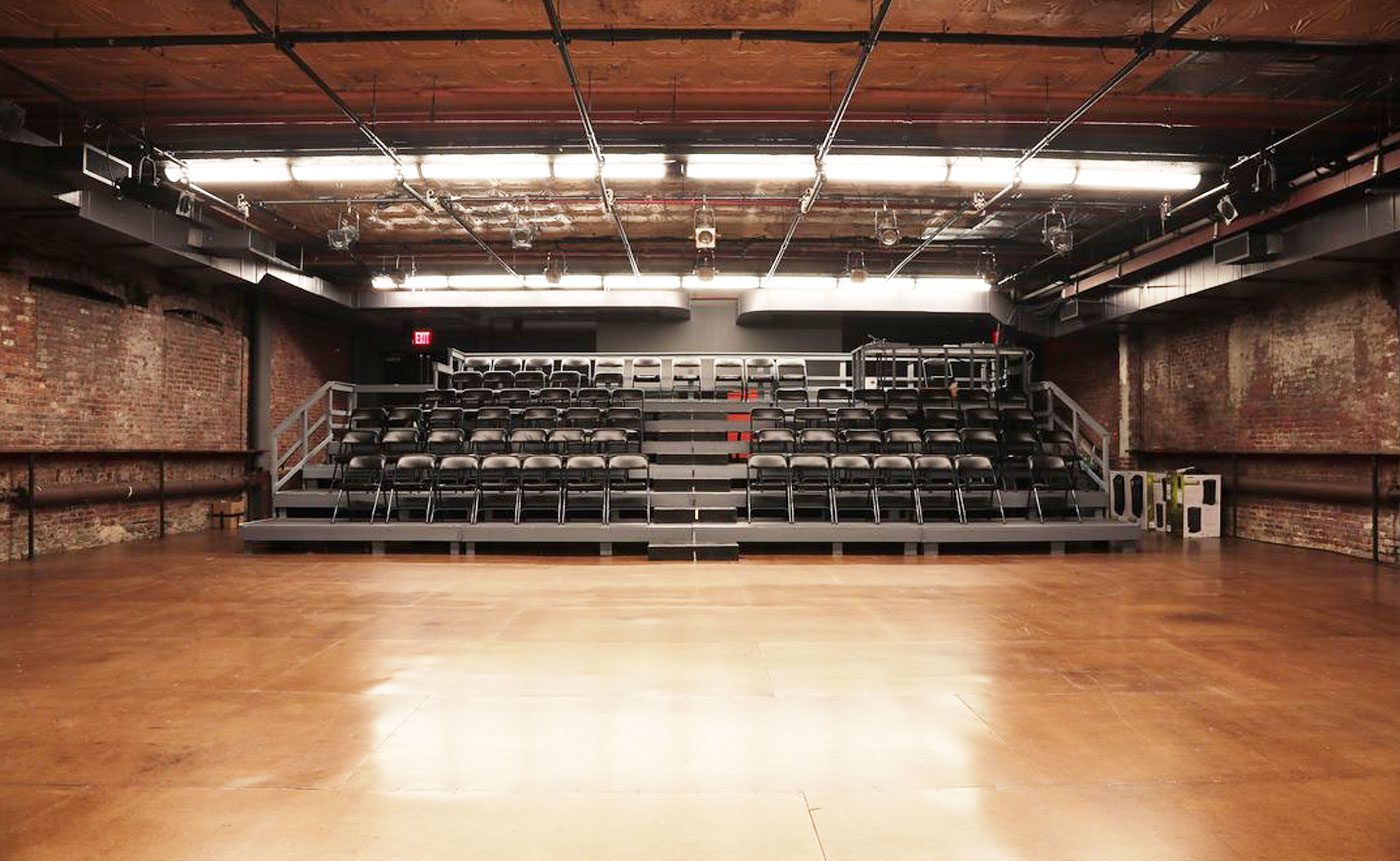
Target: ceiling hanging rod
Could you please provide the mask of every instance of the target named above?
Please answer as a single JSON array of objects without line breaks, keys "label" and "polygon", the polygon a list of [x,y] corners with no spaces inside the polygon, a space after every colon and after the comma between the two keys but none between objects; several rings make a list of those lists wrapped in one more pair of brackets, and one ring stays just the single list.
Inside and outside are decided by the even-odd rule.
[{"label": "ceiling hanging rod", "polygon": [[[1152,56],[1170,39],[1209,5],[1213,0],[1198,0],[1161,33],[1155,35],[1142,44],[1131,59],[1063,120],[1023,153],[1014,164],[1012,179],[1008,184],[972,212],[985,218],[1004,200],[1020,187],[1020,168],[1052,144],[1059,136],[1096,105],[1144,62]],[[939,236],[962,218],[969,211],[963,210],[949,217],[944,223],[924,237],[923,241],[891,270],[887,278],[894,278],[936,241]]]},{"label": "ceiling hanging rod", "polygon": [[884,22],[893,0],[882,0],[880,7],[874,16],[845,90],[834,112],[827,131],[815,154],[815,175],[811,186],[799,201],[798,208],[767,272],[767,277],[773,277],[779,268],[802,220],[816,201],[824,181],[824,162],[834,143],[841,124],[851,103],[863,72],[878,41]]},{"label": "ceiling hanging rod", "polygon": [[489,258],[511,276],[523,285],[524,277],[499,255],[451,205],[441,207],[428,195],[415,188],[401,175],[405,165],[401,156],[369,126],[367,122],[297,53],[292,43],[264,20],[243,0],[229,0],[231,6],[243,15],[255,32],[269,38],[271,44],[288,59],[319,89],[323,92],[371,144],[400,169],[399,186],[429,212],[442,209]]},{"label": "ceiling hanging rod", "polygon": [[[857,44],[867,39],[867,30],[819,30],[764,28],[579,28],[565,31],[570,41],[612,44],[629,42],[698,41],[816,44]],[[126,34],[78,36],[0,36],[0,49],[47,50],[151,49],[193,47],[232,47],[272,44],[271,33]],[[1140,34],[1088,36],[1050,34],[931,31],[889,31],[881,37],[886,43],[1078,50],[1137,50],[1145,38]],[[472,28],[468,29],[352,30],[280,30],[280,37],[292,44],[355,44],[461,42],[534,42],[553,41],[553,30],[531,29]],[[1303,56],[1390,56],[1400,50],[1400,41],[1359,41],[1176,37],[1166,40],[1159,49],[1207,53]]]},{"label": "ceiling hanging rod", "polygon": [[640,277],[639,267],[611,191],[608,187],[604,173],[605,158],[575,71],[568,47],[568,38],[565,34],[554,0],[541,0],[551,26],[552,39],[560,55],[585,134],[589,149],[595,161],[600,200],[605,212],[610,216],[625,251],[630,268],[635,277]]}]

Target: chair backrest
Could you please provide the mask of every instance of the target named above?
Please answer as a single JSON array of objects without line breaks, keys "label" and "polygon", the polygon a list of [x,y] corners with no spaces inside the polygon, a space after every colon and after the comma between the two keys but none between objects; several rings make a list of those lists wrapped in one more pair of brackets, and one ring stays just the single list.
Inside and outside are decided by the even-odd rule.
[{"label": "chair backrest", "polygon": [[618,428],[599,428],[592,431],[589,437],[590,442],[595,446],[606,450],[615,446],[625,446],[628,442],[628,436],[625,430]]},{"label": "chair backrest", "polygon": [[592,365],[591,361],[585,358],[575,357],[570,357],[562,360],[560,366],[560,370],[578,372],[582,377],[587,377],[592,369]]},{"label": "chair backrest", "polygon": [[497,390],[510,387],[513,383],[515,375],[514,371],[500,370],[493,370],[483,374],[483,387],[493,390]]},{"label": "chair backrest", "polygon": [[530,403],[531,399],[531,394],[528,389],[520,388],[505,388],[497,393],[496,402],[503,406],[518,407],[523,407]]},{"label": "chair backrest", "polygon": [[480,428],[472,431],[469,438],[469,445],[475,450],[479,451],[483,449],[503,449],[506,445],[506,430],[497,428]]},{"label": "chair backrest", "polygon": [[798,448],[805,451],[815,451],[832,452],[836,449],[838,442],[837,434],[833,430],[826,428],[807,428],[799,432]]},{"label": "chair backrest", "polygon": [[601,410],[596,407],[576,407],[569,408],[564,411],[563,420],[567,425],[575,427],[595,427],[601,424]]},{"label": "chair backrest", "polygon": [[482,377],[482,371],[460,371],[452,374],[451,378],[453,388],[458,390],[465,389],[476,388],[481,385]]},{"label": "chair backrest", "polygon": [[918,389],[908,387],[888,389],[885,393],[885,403],[892,407],[914,408],[920,404]]},{"label": "chair backrest", "polygon": [[674,381],[683,382],[698,382],[701,375],[701,359],[693,357],[678,357],[672,361],[672,376]]},{"label": "chair backrest", "polygon": [[450,473],[475,473],[479,467],[479,463],[476,457],[468,455],[450,455],[442,457],[437,466],[440,477]]},{"label": "chair backrest", "polygon": [[593,380],[596,385],[612,387],[623,384],[625,363],[621,359],[609,358],[601,358],[595,361]]},{"label": "chair backrest", "polygon": [[806,404],[808,401],[808,395],[806,389],[794,387],[778,387],[775,392],[775,401],[781,403],[799,403]]},{"label": "chair backrest", "polygon": [[609,457],[607,461],[610,469],[621,469],[625,470],[638,469],[649,469],[649,461],[644,455],[638,454],[614,454]]},{"label": "chair backrest", "polygon": [[459,451],[466,437],[460,428],[433,430],[429,432],[426,444],[430,451],[440,452],[451,449]]},{"label": "chair backrest", "polygon": [[553,359],[542,357],[531,357],[524,360],[523,368],[528,371],[538,371],[547,374],[553,370],[554,364]]},{"label": "chair backrest", "polygon": [[361,408],[353,411],[349,420],[350,426],[356,428],[384,428],[386,421],[385,410],[378,408]]},{"label": "chair backrest", "polygon": [[521,462],[521,469],[527,471],[550,471],[562,469],[562,461],[559,456],[550,454],[532,454],[523,458]]},{"label": "chair backrest", "polygon": [[512,448],[534,446],[542,446],[546,441],[546,431],[536,428],[518,428],[510,432],[509,439]]},{"label": "chair backrest", "polygon": [[1066,473],[1068,469],[1065,459],[1057,455],[1042,454],[1029,457],[1029,465],[1033,472],[1041,474],[1055,472]]},{"label": "chair backrest", "polygon": [[715,376],[717,384],[742,382],[744,365],[742,359],[731,357],[721,357],[715,359],[714,366]]},{"label": "chair backrest", "polygon": [[410,425],[417,425],[422,419],[422,410],[418,407],[397,407],[390,410],[387,417],[387,422],[390,427],[402,427]]},{"label": "chair backrest", "polygon": [[962,439],[956,431],[944,430],[929,430],[924,433],[923,441],[925,450],[933,454],[944,454],[951,455],[961,452]]},{"label": "chair backrest", "polygon": [[377,431],[369,430],[350,430],[343,433],[339,441],[342,450],[351,450],[361,447],[376,447],[380,438]]},{"label": "chair backrest", "polygon": [[951,458],[945,455],[937,454],[925,454],[914,458],[914,469],[924,478],[939,478],[951,481],[954,475],[954,467]]},{"label": "chair backrest", "polygon": [[492,369],[492,364],[490,360],[483,357],[469,357],[463,360],[463,368],[467,371],[472,372],[483,373]]},{"label": "chair backrest", "polygon": [[840,387],[824,387],[817,389],[816,398],[819,402],[838,403],[846,404],[850,403],[852,395],[851,390]]},{"label": "chair backrest", "polygon": [[429,414],[427,423],[430,428],[449,428],[461,426],[463,411],[460,407],[436,407]]},{"label": "chair backrest", "polygon": [[481,471],[502,471],[519,470],[521,461],[514,455],[499,454],[485,457],[479,461],[479,467]]},{"label": "chair backrest", "polygon": [[794,433],[790,429],[782,428],[765,428],[755,432],[754,439],[756,448],[762,450],[776,450],[787,451],[793,448],[795,441]]},{"label": "chair backrest", "polygon": [[436,465],[435,456],[428,454],[415,453],[402,455],[396,459],[394,466],[394,472],[421,471],[431,471]]},{"label": "chair backrest", "polygon": [[546,376],[544,372],[533,370],[523,370],[516,373],[512,385],[514,389],[537,390],[544,388],[546,384]]},{"label": "chair backrest", "polygon": [[855,427],[866,427],[873,426],[873,415],[870,409],[860,407],[837,408],[836,415],[836,421],[840,424]]},{"label": "chair backrest", "polygon": [[905,455],[895,455],[887,454],[875,457],[873,461],[873,468],[878,473],[882,473],[888,476],[902,476],[913,472],[913,463],[910,457]]},{"label": "chair backrest", "polygon": [[885,390],[876,388],[856,388],[853,393],[853,400],[857,403],[873,405],[883,405],[885,402]]},{"label": "chair backrest", "polygon": [[642,411],[635,407],[609,407],[606,412],[606,424],[616,427],[639,429],[642,422]]},{"label": "chair backrest", "polygon": [[1014,454],[1022,456],[1028,456],[1038,451],[1039,446],[1036,437],[1032,432],[1024,430],[1008,430],[1003,433],[1002,440],[1005,451],[1009,454]]},{"label": "chair backrest", "polygon": [[362,454],[351,457],[346,464],[346,469],[352,471],[382,471],[385,461],[384,456],[377,454]]},{"label": "chair backrest", "polygon": [[787,458],[781,455],[773,454],[756,454],[749,457],[747,461],[747,467],[750,472],[778,471],[787,472]]},{"label": "chair backrest", "polygon": [[745,362],[745,371],[748,381],[767,381],[775,379],[774,364],[773,359],[766,357],[748,357]]},{"label": "chair backrest", "polygon": [[990,459],[984,455],[966,454],[955,457],[955,467],[960,478],[987,478],[994,472]]},{"label": "chair backrest", "polygon": [[587,377],[576,370],[565,369],[553,372],[549,377],[549,383],[551,387],[563,388],[570,391],[577,389]]},{"label": "chair backrest", "polygon": [[777,377],[780,382],[788,382],[805,383],[807,376],[807,365],[805,359],[793,358],[784,358],[777,361]]},{"label": "chair backrest", "polygon": [[918,431],[912,428],[893,428],[885,432],[885,441],[888,446],[906,447],[911,451],[916,451],[922,448],[922,439]]},{"label": "chair backrest", "polygon": [[830,462],[833,470],[838,471],[852,471],[863,472],[871,469],[871,462],[867,456],[855,454],[840,454],[832,457]]},{"label": "chair backrest", "polygon": [[627,387],[629,388],[617,388],[613,390],[611,402],[615,405],[630,404],[640,404],[644,403],[645,395],[642,389]]},{"label": "chair backrest", "polygon": [[551,406],[537,406],[526,408],[522,413],[522,421],[547,422],[553,423],[558,420],[559,410]]},{"label": "chair backrest", "polygon": [[583,454],[569,456],[565,462],[565,468],[570,471],[595,471],[607,469],[607,461],[602,457],[597,455]]},{"label": "chair backrest", "polygon": [[573,396],[574,402],[581,406],[606,407],[610,402],[611,396],[607,389],[593,387],[579,389]]},{"label": "chair backrest", "polygon": [[521,370],[523,366],[521,359],[517,358],[510,358],[502,357],[494,360],[490,370],[497,372],[509,372],[513,373]]},{"label": "chair backrest", "polygon": [[659,358],[651,357],[635,357],[632,361],[632,376],[634,383],[641,382],[659,382],[662,364]]},{"label": "chair backrest", "polygon": [[387,451],[394,451],[399,452],[416,450],[418,443],[417,431],[404,429],[386,431],[381,438],[381,446]]},{"label": "chair backrest", "polygon": [[473,408],[491,403],[494,398],[494,393],[489,389],[479,387],[466,389],[458,393],[457,402],[464,407]]},{"label": "chair backrest", "polygon": [[830,463],[827,457],[817,454],[795,454],[789,460],[789,468],[799,480],[811,478],[815,475],[830,476]]}]

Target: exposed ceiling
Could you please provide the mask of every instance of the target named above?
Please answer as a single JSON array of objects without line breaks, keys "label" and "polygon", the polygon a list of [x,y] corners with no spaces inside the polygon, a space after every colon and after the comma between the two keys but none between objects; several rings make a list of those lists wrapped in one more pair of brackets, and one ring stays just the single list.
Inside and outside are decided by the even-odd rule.
[{"label": "exposed ceiling", "polygon": [[[691,151],[722,146],[811,154],[832,120],[877,4],[862,0],[566,0],[558,5],[583,94],[604,151]],[[330,99],[231,4],[170,0],[55,0],[10,4],[0,31],[0,59],[182,156],[374,151]],[[895,0],[835,142],[835,151],[1016,155],[1076,107],[1129,59],[1145,33],[1161,31],[1190,5],[1179,0],[1065,0],[1049,4],[983,0]],[[346,0],[252,0],[251,8],[393,148],[407,152],[472,149],[586,152],[582,127],[543,5],[535,0],[443,0],[368,4]],[[1215,0],[1060,138],[1046,156],[1153,157],[1198,163],[1209,186],[1222,166],[1319,117],[1395,72],[1400,54],[1400,0]],[[409,255],[424,269],[490,266],[452,218],[426,210],[391,182],[336,184],[289,183],[214,190],[266,202],[253,218],[285,242],[302,246],[310,270],[350,284],[387,256]],[[677,272],[693,264],[692,217],[701,194],[716,209],[724,271],[764,272],[793,217],[806,181],[702,185],[674,176],[645,184],[615,184],[618,212],[645,271]],[[1111,253],[1150,234],[1161,194],[1021,189],[987,220],[968,220],[941,234],[918,264],[919,271],[967,271],[988,248],[1009,273],[1042,259],[1041,216],[1057,204],[1080,240],[1079,257],[1045,268],[1045,278]],[[613,222],[600,206],[593,182],[423,183],[457,202],[468,224],[518,269],[537,271],[546,253],[562,251],[579,268],[617,272],[627,267]],[[893,266],[928,226],[942,224],[966,208],[970,190],[951,186],[828,188],[800,225],[786,267],[829,272],[859,248],[873,272]],[[1391,125],[1389,102],[1382,97],[1356,107],[1276,155],[1283,173],[1300,172],[1376,138]],[[0,68],[0,96],[27,107],[29,129],[55,140],[121,144],[29,81]],[[315,240],[344,212],[351,199],[363,233],[354,259]],[[875,210],[887,202],[909,238],[892,251],[870,240]],[[511,253],[507,231],[524,218],[539,230],[534,251]]]}]

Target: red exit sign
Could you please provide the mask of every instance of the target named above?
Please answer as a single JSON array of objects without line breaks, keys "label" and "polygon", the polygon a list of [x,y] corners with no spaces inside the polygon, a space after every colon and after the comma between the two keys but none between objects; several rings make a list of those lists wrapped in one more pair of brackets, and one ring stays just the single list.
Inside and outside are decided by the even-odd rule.
[{"label": "red exit sign", "polygon": [[427,347],[432,345],[433,330],[421,329],[412,331],[412,344],[416,347]]}]

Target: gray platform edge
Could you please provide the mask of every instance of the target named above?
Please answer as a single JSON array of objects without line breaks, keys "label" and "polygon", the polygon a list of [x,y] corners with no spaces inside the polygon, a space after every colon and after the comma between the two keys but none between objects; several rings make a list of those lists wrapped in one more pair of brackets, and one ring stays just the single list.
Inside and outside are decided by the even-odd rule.
[{"label": "gray platform edge", "polygon": [[240,535],[245,542],[288,543],[395,542],[502,543],[687,544],[877,543],[881,544],[1038,543],[1062,544],[1083,542],[1138,543],[1142,534],[1140,525],[1103,520],[1041,522],[1017,519],[1001,522],[848,524],[764,522],[729,524],[568,523],[512,523],[337,522],[333,524],[327,519],[295,518],[270,518],[241,524]]}]

